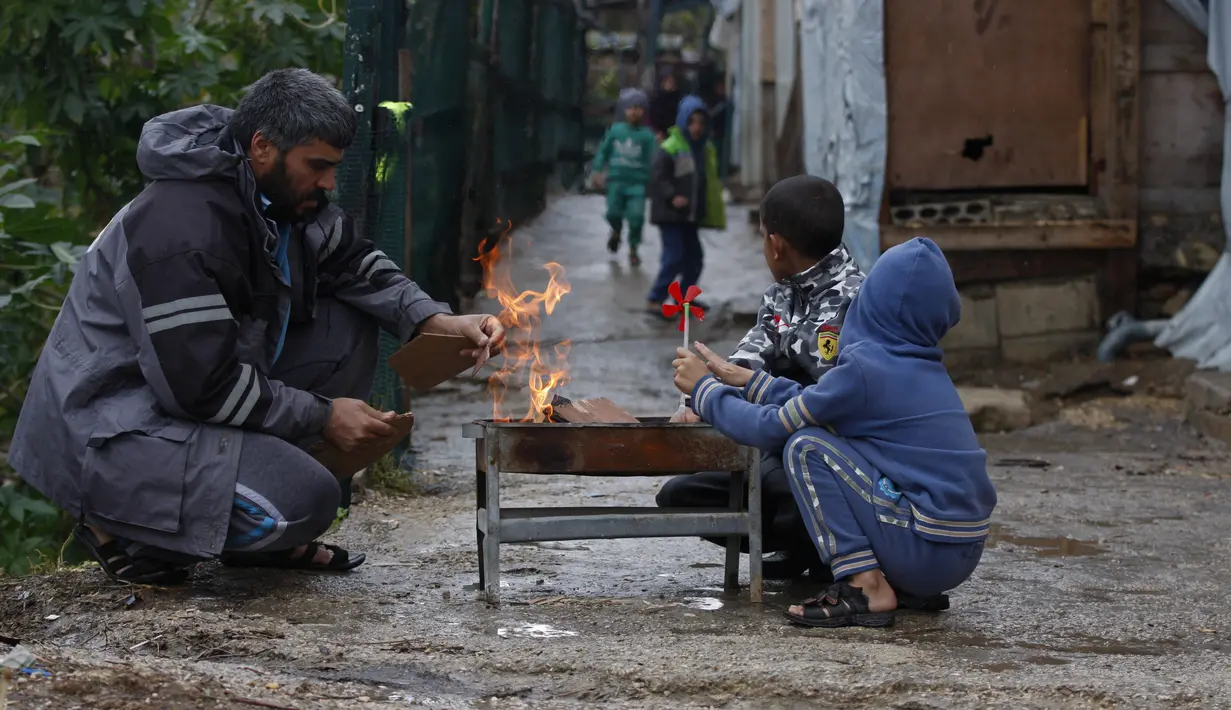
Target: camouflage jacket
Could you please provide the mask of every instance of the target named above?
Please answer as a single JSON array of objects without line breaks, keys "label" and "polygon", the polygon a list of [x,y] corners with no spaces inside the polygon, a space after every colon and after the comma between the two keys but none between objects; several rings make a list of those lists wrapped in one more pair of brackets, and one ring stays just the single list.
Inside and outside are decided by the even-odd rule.
[{"label": "camouflage jacket", "polygon": [[788,377],[806,385],[815,383],[836,361],[838,336],[848,308],[865,277],[844,245],[840,246],[810,269],[772,285],[765,293],[756,324],[743,339],[729,361],[749,369],[764,370],[775,376]]}]

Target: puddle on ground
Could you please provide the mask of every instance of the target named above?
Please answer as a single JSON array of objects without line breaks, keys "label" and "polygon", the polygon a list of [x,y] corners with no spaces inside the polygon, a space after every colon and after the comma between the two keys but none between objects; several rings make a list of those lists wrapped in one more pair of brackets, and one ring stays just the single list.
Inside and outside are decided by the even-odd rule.
[{"label": "puddle on ground", "polygon": [[1079,540],[1068,537],[1035,537],[1019,536],[998,525],[992,524],[987,547],[994,548],[1004,545],[1012,545],[1033,548],[1037,557],[1070,557],[1089,556],[1104,553],[1104,549],[1094,542]]},{"label": "puddle on ground", "polygon": [[684,597],[684,606],[693,609],[704,611],[716,611],[724,606],[723,602],[718,599],[710,597]]},{"label": "puddle on ground", "polygon": [[532,546],[547,550],[564,551],[591,551],[589,547],[580,542],[570,541],[541,541],[543,542],[525,543],[518,543]]},{"label": "puddle on ground", "polygon": [[558,629],[545,624],[523,624],[507,628],[498,628],[497,635],[502,638],[534,638],[539,639],[560,638],[578,636],[578,632]]}]

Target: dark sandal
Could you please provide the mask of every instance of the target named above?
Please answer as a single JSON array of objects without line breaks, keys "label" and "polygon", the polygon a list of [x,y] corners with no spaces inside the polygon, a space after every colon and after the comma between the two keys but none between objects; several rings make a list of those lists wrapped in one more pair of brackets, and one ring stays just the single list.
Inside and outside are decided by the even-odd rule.
[{"label": "dark sandal", "polygon": [[791,622],[811,627],[834,628],[853,626],[876,628],[892,626],[894,618],[894,612],[873,613],[868,610],[868,598],[861,590],[843,582],[837,582],[828,588],[822,596],[805,600],[801,603],[804,608],[803,615],[793,614],[789,611],[783,612]]},{"label": "dark sandal", "polygon": [[[307,543],[304,553],[295,555],[295,548],[271,552],[227,553],[220,559],[224,565],[235,567],[291,569],[332,572],[347,572],[363,564],[366,558],[365,553],[357,553],[353,556],[346,550],[338,546],[315,542]],[[328,564],[320,564],[314,561],[317,553],[322,547],[333,554]]]},{"label": "dark sandal", "polygon": [[118,538],[103,544],[87,526],[79,524],[73,529],[73,535],[89,552],[107,576],[114,581],[123,583],[156,585],[161,584],[179,584],[188,578],[188,570],[159,559],[143,556],[130,556]]}]

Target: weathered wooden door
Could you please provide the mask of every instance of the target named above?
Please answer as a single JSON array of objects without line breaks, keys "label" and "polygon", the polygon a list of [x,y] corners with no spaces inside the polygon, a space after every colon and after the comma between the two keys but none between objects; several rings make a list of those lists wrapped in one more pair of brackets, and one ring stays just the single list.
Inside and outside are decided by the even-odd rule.
[{"label": "weathered wooden door", "polygon": [[924,190],[1085,186],[1087,182],[1091,7],[1089,0],[885,0],[885,44],[889,122],[888,181],[890,188]]}]

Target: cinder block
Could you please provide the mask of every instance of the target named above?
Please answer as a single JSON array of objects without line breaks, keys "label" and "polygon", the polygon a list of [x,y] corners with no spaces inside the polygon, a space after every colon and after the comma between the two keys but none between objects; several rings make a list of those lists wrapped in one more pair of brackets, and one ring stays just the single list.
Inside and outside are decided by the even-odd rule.
[{"label": "cinder block", "polygon": [[980,348],[948,349],[944,351],[943,363],[951,372],[955,370],[964,370],[985,369],[994,367],[1001,363],[1002,357],[999,347],[995,348]]},{"label": "cinder block", "polygon": [[1100,334],[1096,331],[1083,331],[1001,338],[1001,350],[1003,358],[1006,362],[1022,364],[1043,362],[1080,355],[1088,357],[1095,355],[1100,341]]},{"label": "cinder block", "polygon": [[1061,282],[1022,282],[999,284],[997,290],[998,324],[1002,338],[1098,329],[1099,323],[1099,305],[1096,285],[1093,276]]},{"label": "cinder block", "polygon": [[962,224],[985,223],[989,220],[992,210],[991,202],[987,200],[967,201],[902,205],[892,208],[891,217],[896,225],[914,225]]},{"label": "cinder block", "polygon": [[1231,374],[1212,371],[1201,371],[1190,375],[1185,384],[1185,392],[1187,403],[1191,409],[1212,412],[1218,414],[1226,414],[1231,412]]},{"label": "cinder block", "polygon": [[1227,444],[1231,444],[1231,417],[1189,407],[1186,418],[1189,424],[1204,436],[1221,441]]},{"label": "cinder block", "polygon": [[941,340],[941,345],[946,351],[979,348],[996,348],[999,344],[999,334],[996,299],[992,298],[973,298],[967,293],[961,293],[961,321]]},{"label": "cinder block", "polygon": [[1031,424],[1031,414],[1028,400],[1022,391],[993,388],[979,388],[959,387],[958,392],[965,409],[976,431],[981,433],[1013,431],[1027,427]]}]

